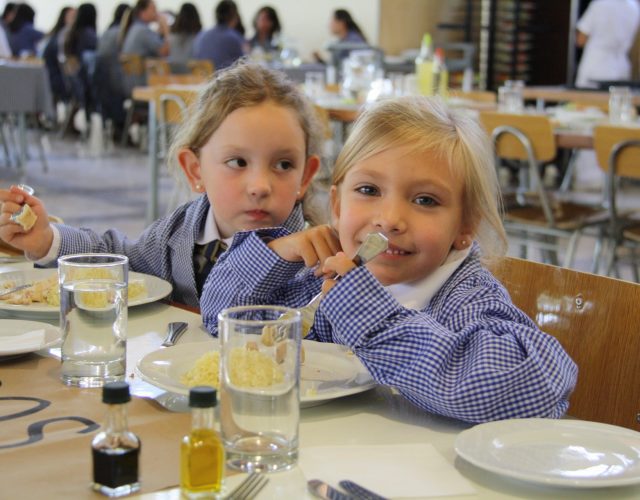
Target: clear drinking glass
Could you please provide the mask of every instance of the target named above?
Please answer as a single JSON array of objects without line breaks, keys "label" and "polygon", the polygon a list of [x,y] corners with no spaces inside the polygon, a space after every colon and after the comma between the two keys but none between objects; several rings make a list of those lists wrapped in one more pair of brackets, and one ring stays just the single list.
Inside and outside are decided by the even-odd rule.
[{"label": "clear drinking glass", "polygon": [[221,434],[225,447],[228,466],[245,471],[272,471],[288,469],[296,464],[298,456],[298,430],[300,410],[299,384],[300,374],[301,319],[299,311],[283,307],[271,306],[245,306],[226,309],[219,314],[218,320],[221,345],[221,371],[219,393]]},{"label": "clear drinking glass", "polygon": [[128,284],[128,258],[122,255],[106,254],[77,254],[58,258],[58,264],[60,291],[60,324],[63,342],[61,350],[62,364],[61,379],[65,385],[84,387],[100,387],[109,382],[124,380],[126,369],[127,298]]},{"label": "clear drinking glass", "polygon": [[[508,85],[506,84],[498,88],[498,110],[507,113],[522,113],[524,109],[524,103],[523,99],[522,86],[511,83]],[[509,81],[505,83],[511,82]]]},{"label": "clear drinking glass", "polygon": [[323,97],[325,90],[325,73],[321,71],[313,71],[305,73],[305,79],[304,86],[305,94],[312,100],[317,100]]},{"label": "clear drinking glass", "polygon": [[619,87],[611,86],[609,89],[609,121],[612,123],[628,123],[633,121],[635,117],[635,109],[633,105],[632,94],[630,87]]}]

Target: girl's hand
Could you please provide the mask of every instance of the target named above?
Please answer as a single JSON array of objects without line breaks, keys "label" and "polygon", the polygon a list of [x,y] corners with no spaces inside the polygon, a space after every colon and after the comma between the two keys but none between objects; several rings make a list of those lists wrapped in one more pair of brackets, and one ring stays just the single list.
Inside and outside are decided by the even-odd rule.
[{"label": "girl's hand", "polygon": [[[0,239],[21,250],[28,254],[30,258],[37,260],[45,256],[50,249],[53,239],[53,231],[50,225],[48,215],[43,205],[39,199],[26,193],[14,185],[8,190],[0,190]],[[25,231],[20,224],[11,221],[11,215],[18,211],[25,202],[35,212],[37,219],[34,225],[29,231]]]},{"label": "girl's hand", "polygon": [[273,240],[267,246],[285,260],[292,262],[298,262],[303,261],[306,267],[313,267],[319,264],[316,275],[322,275],[321,266],[327,258],[336,254],[341,248],[337,235],[333,229],[327,225],[322,225]]},{"label": "girl's hand", "polygon": [[[322,271],[325,276],[343,276],[351,270],[355,268],[356,264],[343,252],[339,252],[335,255],[326,259],[322,267]],[[322,285],[322,292],[326,294],[337,284],[337,280],[326,278]]]}]

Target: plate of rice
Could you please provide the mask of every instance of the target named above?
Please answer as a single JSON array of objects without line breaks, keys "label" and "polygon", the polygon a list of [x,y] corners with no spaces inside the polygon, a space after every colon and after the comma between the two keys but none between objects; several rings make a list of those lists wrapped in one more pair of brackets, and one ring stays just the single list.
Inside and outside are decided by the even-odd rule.
[{"label": "plate of rice", "polygon": [[[11,270],[0,273],[0,291],[24,284],[32,283],[32,286],[7,295],[0,296],[0,310],[14,316],[59,316],[59,289],[57,269],[53,268],[41,269],[35,268],[26,270]],[[129,293],[128,306],[135,306],[157,301],[169,295],[172,290],[172,284],[155,276],[141,273],[129,272]]]},{"label": "plate of rice", "polygon": [[[304,360],[301,366],[300,398],[302,407],[313,406],[334,399],[362,392],[372,388],[376,385],[372,377],[354,354],[344,346],[307,340],[303,340]],[[187,396],[190,387],[198,385],[209,385],[217,388],[219,381],[219,347],[218,338],[203,342],[184,343],[154,351],[143,357],[136,366],[136,372],[144,381],[169,392]],[[277,366],[273,366],[273,361],[256,350],[248,354],[245,364],[236,364],[237,368],[235,375],[244,385],[258,388],[267,384],[277,376]]]}]

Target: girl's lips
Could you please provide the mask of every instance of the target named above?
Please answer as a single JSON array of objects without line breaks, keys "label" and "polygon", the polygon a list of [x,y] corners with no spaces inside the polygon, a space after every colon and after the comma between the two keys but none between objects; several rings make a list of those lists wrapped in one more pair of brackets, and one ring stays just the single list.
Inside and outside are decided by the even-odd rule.
[{"label": "girl's lips", "polygon": [[266,219],[269,215],[269,212],[261,210],[250,210],[245,213],[249,216],[249,217],[255,220],[262,220]]}]

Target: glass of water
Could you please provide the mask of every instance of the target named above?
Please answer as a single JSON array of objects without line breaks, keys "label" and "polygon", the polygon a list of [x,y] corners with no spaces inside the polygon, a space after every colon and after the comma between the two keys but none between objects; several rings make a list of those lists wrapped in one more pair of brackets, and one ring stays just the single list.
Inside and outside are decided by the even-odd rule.
[{"label": "glass of water", "polygon": [[128,261],[127,256],[110,254],[76,254],[58,258],[58,264],[60,291],[60,325],[62,336],[62,346],[61,350],[62,366],[61,378],[64,384],[71,386],[86,387],[100,387],[109,382],[125,380],[126,366]]},{"label": "glass of water", "polygon": [[218,319],[221,348],[221,363],[219,392],[221,433],[225,448],[228,466],[245,471],[273,471],[289,469],[298,462],[298,430],[300,411],[299,387],[300,369],[301,322],[299,311],[283,307],[271,306],[243,306],[228,308],[220,313]]},{"label": "glass of water", "polygon": [[630,87],[621,87],[611,86],[609,89],[609,119],[611,123],[627,123],[632,122],[635,118],[635,109],[633,105],[632,93]]}]

